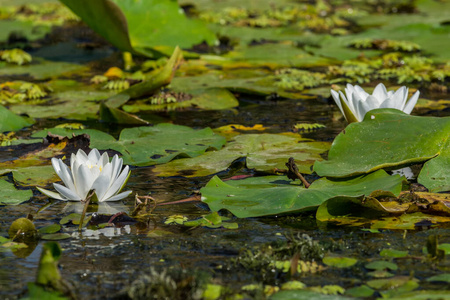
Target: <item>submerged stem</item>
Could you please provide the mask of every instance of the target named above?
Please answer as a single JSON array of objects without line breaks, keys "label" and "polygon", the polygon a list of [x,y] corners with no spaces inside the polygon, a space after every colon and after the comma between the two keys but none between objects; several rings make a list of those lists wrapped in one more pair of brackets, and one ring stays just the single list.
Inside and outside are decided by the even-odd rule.
[{"label": "submerged stem", "polygon": [[95,191],[92,191],[91,194],[88,195],[85,201],[85,203],[82,214],[80,220],[80,222],[78,230],[81,232],[85,216],[87,209],[90,203],[90,201],[92,197],[93,196]]}]

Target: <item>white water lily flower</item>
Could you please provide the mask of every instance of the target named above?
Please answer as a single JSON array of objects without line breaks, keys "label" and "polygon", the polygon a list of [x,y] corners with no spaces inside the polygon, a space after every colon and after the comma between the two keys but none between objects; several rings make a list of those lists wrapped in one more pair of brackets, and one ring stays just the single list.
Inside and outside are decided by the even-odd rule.
[{"label": "white water lily flower", "polygon": [[387,91],[385,85],[380,82],[375,88],[371,96],[358,85],[353,86],[348,83],[345,89],[345,96],[341,91],[337,92],[331,89],[331,93],[333,98],[346,119],[349,123],[354,122],[359,122],[363,120],[366,113],[372,109],[381,108],[392,108],[400,110],[408,114],[410,114],[417,102],[420,92],[418,91],[407,101],[408,89],[404,86],[395,91]]},{"label": "white water lily flower", "polygon": [[127,165],[122,171],[123,160],[115,155],[110,163],[108,154],[105,151],[102,156],[97,149],[93,149],[88,156],[81,148],[76,155],[72,153],[70,161],[70,168],[60,159],[52,158],[52,163],[53,167],[60,178],[64,182],[65,186],[56,183],[52,184],[58,193],[50,191],[37,187],[42,193],[52,198],[62,200],[80,201],[85,200],[91,190],[95,190],[95,194],[99,202],[108,201],[116,201],[127,197],[132,191],[128,191],[118,194],[124,186],[130,175],[129,167]]}]

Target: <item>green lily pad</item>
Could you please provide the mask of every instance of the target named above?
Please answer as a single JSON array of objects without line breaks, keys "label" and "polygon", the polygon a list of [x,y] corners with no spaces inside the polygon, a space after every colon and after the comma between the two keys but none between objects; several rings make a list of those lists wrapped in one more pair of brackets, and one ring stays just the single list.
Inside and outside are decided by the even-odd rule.
[{"label": "green lily pad", "polygon": [[5,180],[0,180],[0,191],[2,191],[2,196],[0,199],[0,205],[17,205],[26,201],[30,199],[33,195],[32,191],[30,190],[17,190],[14,185],[15,184],[10,183]]},{"label": "green lily pad", "polygon": [[16,131],[21,129],[24,127],[31,125],[31,123],[23,118],[13,113],[3,106],[0,105],[0,120],[2,120],[0,123],[0,132],[12,131]]},{"label": "green lily pad", "polygon": [[383,270],[387,269],[392,270],[397,270],[398,268],[398,266],[394,263],[387,261],[374,261],[365,265],[366,268],[368,269],[379,270]]},{"label": "green lily pad", "polygon": [[314,56],[292,44],[286,43],[268,43],[263,45],[245,46],[237,47],[232,51],[223,56],[226,60],[218,61],[228,68],[239,67],[265,67],[273,69],[284,67],[310,67],[325,66],[336,61],[318,56]]},{"label": "green lily pad", "polygon": [[33,137],[41,137],[46,136],[48,132],[59,135],[68,137],[85,133],[90,135],[91,139],[90,147],[102,150],[113,149],[123,154],[124,164],[143,166],[165,163],[173,159],[183,157],[194,157],[202,154],[206,151],[212,149],[220,149],[225,143],[225,138],[216,134],[209,128],[205,128],[200,130],[196,130],[189,127],[164,123],[153,126],[129,128],[122,130],[118,141],[110,135],[97,130],[73,130],[61,128],[54,128],[40,131],[34,134]]},{"label": "green lily pad", "polygon": [[150,103],[150,100],[139,100],[131,104],[123,105],[123,110],[130,113],[135,113],[141,111],[163,111],[167,110],[168,111],[192,107],[208,110],[216,110],[227,109],[237,107],[239,103],[234,95],[226,89],[220,88],[208,88],[210,89],[187,90],[183,92],[192,97],[191,99],[167,103],[155,104]]},{"label": "green lily pad", "polygon": [[203,23],[198,20],[188,19],[181,10],[176,1],[165,0],[124,1],[111,0],[91,1],[61,0],[67,6],[93,29],[122,51],[127,51],[151,56],[154,54],[147,48],[153,48],[159,46],[163,46],[188,48],[205,41],[209,44],[214,44],[216,41],[216,37]]},{"label": "green lily pad", "polygon": [[44,186],[51,182],[59,181],[59,178],[51,165],[44,166],[18,167],[12,170],[14,181],[22,186]]},{"label": "green lily pad", "polygon": [[354,298],[336,295],[327,295],[311,291],[305,290],[284,290],[276,293],[269,297],[268,299],[273,300],[288,300],[292,299],[301,300],[347,300],[356,299]]},{"label": "green lily pad", "polygon": [[224,148],[218,151],[209,152],[199,157],[176,160],[164,165],[157,166],[152,170],[160,176],[168,176],[181,175],[190,177],[195,176],[204,176],[222,171],[229,167],[232,162],[239,158],[246,157],[246,167],[260,171],[273,172],[273,168],[286,169],[285,164],[291,156],[294,157],[300,172],[311,174],[310,168],[315,161],[323,159],[320,154],[325,152],[330,144],[326,142],[315,142],[303,139],[300,135],[294,134],[243,134],[234,137],[231,141],[226,144]]},{"label": "green lily pad", "polygon": [[276,176],[258,177],[241,180],[223,182],[216,176],[211,179],[205,187],[201,189],[202,201],[208,204],[212,211],[217,211],[221,209],[227,209],[239,218],[262,216],[296,212],[304,210],[316,209],[322,203],[331,198],[338,197],[359,197],[372,192],[381,188],[388,191],[399,194],[401,189],[401,178],[398,176],[389,176],[383,171],[379,171],[368,175],[351,179],[346,181],[334,181],[324,178],[322,178],[312,183],[308,190],[287,180],[286,177]]},{"label": "green lily pad", "polygon": [[402,293],[401,294],[389,297],[390,300],[401,300],[399,299],[406,300],[439,300],[446,299],[450,298],[450,291],[442,290],[418,290],[418,291]]},{"label": "green lily pad", "polygon": [[349,289],[345,291],[345,294],[354,297],[368,297],[372,296],[375,291],[375,290],[371,288],[366,285],[363,285]]},{"label": "green lily pad", "polygon": [[38,229],[38,232],[42,234],[52,234],[58,232],[60,229],[61,231],[61,225],[57,224],[52,224]]},{"label": "green lily pad", "polygon": [[388,257],[396,258],[405,257],[408,255],[408,251],[397,250],[393,249],[383,249],[380,253],[381,256]]},{"label": "green lily pad", "polygon": [[[419,176],[419,183],[424,184],[434,192],[444,191],[450,184],[450,175],[446,174],[444,170],[448,170],[450,161],[450,139],[448,133],[450,129],[450,117],[441,118],[410,116],[398,110],[390,109],[376,109],[367,114],[363,122],[350,124],[334,141],[329,152],[328,161],[319,161],[315,163],[314,170],[321,176],[344,177],[371,172],[383,168],[395,168],[403,165],[423,162],[428,160]],[[438,162],[432,162],[435,158]]]},{"label": "green lily pad", "polygon": [[15,65],[7,64],[4,62],[0,62],[0,76],[9,76],[13,75],[22,76],[30,76],[36,79],[41,80],[50,78],[54,78],[57,76],[73,76],[73,74],[80,74],[89,70],[86,66],[73,63],[63,62],[56,62],[45,60],[41,58],[34,58],[32,64],[24,65]]},{"label": "green lily pad", "polygon": [[51,234],[46,234],[41,236],[41,239],[45,240],[54,241],[62,240],[66,239],[70,239],[71,237],[71,235],[67,233],[55,233]]},{"label": "green lily pad", "polygon": [[[77,82],[73,80],[54,80],[46,84],[53,90],[47,101],[37,105],[30,105],[26,103],[21,103],[10,106],[12,111],[18,114],[26,114],[35,118],[60,118],[75,119],[79,120],[96,119],[98,118],[99,102],[109,97],[113,92],[106,90],[98,90],[92,86]],[[52,105],[48,105],[49,101]]]},{"label": "green lily pad", "polygon": [[49,33],[51,29],[50,26],[43,25],[41,26],[36,26],[30,21],[9,20],[5,20],[1,19],[0,22],[0,41],[5,42],[7,41],[9,36],[11,32],[15,32],[26,38],[31,41],[39,39],[45,37],[45,35]]},{"label": "green lily pad", "polygon": [[187,221],[183,222],[183,225],[186,226],[191,227],[195,227],[200,226],[210,228],[217,228],[236,229],[238,228],[238,224],[234,222],[226,222],[230,220],[230,218],[221,216],[216,212],[212,213],[195,220]]},{"label": "green lily pad", "polygon": [[328,266],[340,268],[346,268],[350,267],[354,265],[358,262],[358,260],[354,258],[337,256],[325,256],[323,259],[323,263]]},{"label": "green lily pad", "polygon": [[433,282],[445,282],[450,283],[450,273],[444,273],[446,274],[441,274],[430,277],[426,279],[426,281]]}]

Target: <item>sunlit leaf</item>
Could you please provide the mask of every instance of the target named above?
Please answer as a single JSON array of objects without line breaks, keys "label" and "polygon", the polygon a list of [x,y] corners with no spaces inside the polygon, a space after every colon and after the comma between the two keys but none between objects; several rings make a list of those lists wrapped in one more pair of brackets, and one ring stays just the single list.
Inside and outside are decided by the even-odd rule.
[{"label": "sunlit leaf", "polygon": [[428,160],[419,176],[419,182],[425,184],[435,192],[446,190],[450,185],[450,176],[444,172],[450,167],[449,142],[450,118],[446,117],[441,118],[410,116],[398,110],[388,109],[379,109],[368,112],[363,122],[350,124],[334,141],[329,153],[329,161],[315,162],[314,169],[321,176],[343,177],[370,172],[383,168],[393,168],[408,164],[424,162]]},{"label": "sunlit leaf", "polygon": [[350,267],[354,265],[358,262],[358,260],[354,258],[337,256],[325,256],[323,259],[323,263],[328,266],[340,268],[346,268]]},{"label": "sunlit leaf", "polygon": [[345,294],[354,297],[368,297],[372,296],[375,291],[375,290],[371,288],[366,285],[363,285],[349,289],[346,290]]},{"label": "sunlit leaf", "polygon": [[287,300],[291,299],[304,300],[347,300],[354,299],[354,298],[336,295],[327,295],[316,292],[305,290],[284,290],[276,293],[269,297],[270,300]]},{"label": "sunlit leaf", "polygon": [[124,110],[131,113],[135,113],[141,111],[169,111],[188,108],[196,108],[208,110],[214,110],[229,109],[239,105],[238,101],[232,93],[225,89],[219,88],[208,88],[210,89],[187,90],[184,92],[190,99],[182,100],[174,100],[174,102],[152,103],[153,98],[143,100],[139,100],[132,104],[123,105]]},{"label": "sunlit leaf", "polygon": [[329,144],[326,142],[316,142],[303,139],[299,135],[279,134],[243,134],[234,137],[231,141],[226,144],[224,148],[218,151],[206,153],[200,157],[178,160],[157,167],[153,170],[160,176],[171,176],[175,175],[192,176],[203,176],[215,173],[226,169],[235,161],[241,158],[245,157],[246,167],[260,171],[265,171],[272,172],[276,168],[286,170],[285,164],[291,156],[295,159],[300,172],[311,174],[310,168],[315,161],[322,159],[320,154],[325,152],[328,148]]},{"label": "sunlit leaf", "polygon": [[69,239],[72,237],[70,234],[66,233],[55,233],[51,234],[45,234],[41,236],[41,239],[46,240],[52,241],[56,241],[60,240]]},{"label": "sunlit leaf", "polygon": [[450,283],[450,273],[444,273],[446,274],[441,274],[430,277],[426,279],[427,281],[434,282],[445,282]]},{"label": "sunlit leaf", "polygon": [[181,13],[177,2],[168,0],[160,1],[148,0],[136,2],[137,1],[118,1],[114,0],[90,1],[61,0],[66,5],[85,21],[88,25],[122,51],[127,51],[152,56],[152,52],[148,48],[159,46],[168,46],[173,47],[178,46],[187,48],[205,41],[210,44],[215,43],[216,39],[214,35],[206,28],[204,24],[197,20],[189,20],[182,11]]},{"label": "sunlit leaf", "polygon": [[397,270],[398,268],[398,266],[394,263],[387,261],[374,261],[365,265],[366,269],[382,270],[386,269],[393,270]]},{"label": "sunlit leaf", "polygon": [[292,182],[288,181],[286,177],[278,176],[273,176],[250,178],[242,180],[233,180],[225,182],[221,181],[218,177],[213,177],[205,187],[201,189],[202,201],[208,204],[212,211],[217,211],[221,209],[228,209],[236,216],[241,218],[268,215],[274,215],[284,213],[315,209],[321,204],[330,198],[339,197],[359,197],[372,192],[381,188],[395,193],[399,193],[401,188],[401,178],[396,176],[394,177],[387,175],[383,170],[369,175],[345,181],[333,181],[323,178],[316,181],[307,189]]},{"label": "sunlit leaf", "polygon": [[11,112],[6,108],[5,107],[0,105],[0,132],[12,131],[16,131],[21,129],[24,127],[31,125],[31,123],[23,118]]},{"label": "sunlit leaf", "polygon": [[166,123],[162,123],[154,126],[127,128],[122,131],[118,140],[108,134],[101,131],[91,129],[81,130],[73,130],[62,128],[54,128],[41,131],[33,135],[33,137],[38,137],[46,135],[47,131],[57,135],[66,136],[79,135],[85,133],[90,135],[91,139],[90,147],[102,150],[112,149],[118,151],[123,154],[124,164],[128,164],[142,166],[163,163],[167,162],[175,158],[184,157],[194,157],[202,154],[209,149],[219,149],[225,144],[225,138],[215,134],[210,128],[205,128],[200,130],[196,130],[185,126],[175,125]]},{"label": "sunlit leaf", "polygon": [[408,251],[397,250],[393,249],[383,249],[380,253],[381,256],[387,257],[391,257],[396,258],[405,257],[408,255]]},{"label": "sunlit leaf", "polygon": [[0,198],[0,204],[3,205],[17,205],[26,201],[30,199],[33,195],[32,191],[30,190],[19,190],[15,188],[14,184],[10,183],[5,180],[1,179],[0,182],[0,190],[2,194]]}]

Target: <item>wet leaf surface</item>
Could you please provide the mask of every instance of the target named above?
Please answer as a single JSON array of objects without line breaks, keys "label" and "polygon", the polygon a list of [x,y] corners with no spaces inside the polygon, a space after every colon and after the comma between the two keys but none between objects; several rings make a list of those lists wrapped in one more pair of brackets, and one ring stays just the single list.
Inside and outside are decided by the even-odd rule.
[{"label": "wet leaf surface", "polygon": [[378,109],[367,114],[363,122],[349,125],[335,140],[329,152],[329,160],[315,163],[314,169],[320,176],[342,177],[351,176],[384,168],[392,169],[407,164],[421,163],[430,160],[429,162],[425,163],[424,168],[419,176],[419,182],[424,184],[433,191],[446,191],[449,183],[444,170],[448,169],[448,151],[450,124],[450,118],[415,117],[405,114],[397,110],[387,109]]},{"label": "wet leaf surface", "polygon": [[211,210],[216,211],[222,209],[226,209],[230,211],[236,216],[242,218],[269,215],[273,215],[290,212],[296,212],[304,210],[313,210],[327,200],[338,197],[343,198],[356,198],[379,189],[381,186],[385,190],[395,193],[399,193],[401,186],[401,178],[396,176],[393,177],[388,175],[383,171],[379,171],[365,176],[342,182],[336,181],[331,181],[324,178],[317,180],[307,189],[287,181],[285,177],[273,176],[251,178],[247,179],[223,182],[217,177],[213,177],[207,185],[201,189],[202,201],[208,204]]}]

